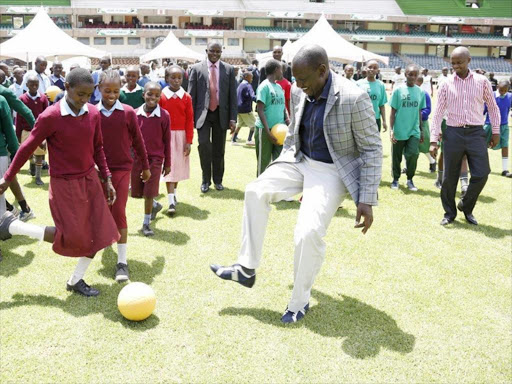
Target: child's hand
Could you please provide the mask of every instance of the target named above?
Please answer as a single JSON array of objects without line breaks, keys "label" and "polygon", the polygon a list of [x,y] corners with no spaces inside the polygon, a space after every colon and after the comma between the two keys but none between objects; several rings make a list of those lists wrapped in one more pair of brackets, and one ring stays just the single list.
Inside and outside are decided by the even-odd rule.
[{"label": "child's hand", "polygon": [[390,133],[390,138],[392,143],[395,144],[397,143],[397,140],[395,139],[393,130],[391,130]]},{"label": "child's hand", "polygon": [[490,148],[494,148],[495,147],[499,144],[500,140],[500,135],[498,134],[492,134],[492,137],[490,142],[489,145]]},{"label": "child's hand", "polygon": [[147,182],[150,178],[151,177],[151,173],[149,169],[145,169],[147,170],[142,170],[140,177],[141,178],[143,182]]},{"label": "child's hand", "polygon": [[112,178],[108,177],[105,183],[105,188],[107,197],[107,201],[109,205],[113,205],[116,199],[116,192],[112,184],[111,179]]},{"label": "child's hand", "polygon": [[1,195],[8,189],[11,182],[5,181],[3,177],[0,180],[0,195]]},{"label": "child's hand", "polygon": [[435,159],[436,159],[438,150],[439,147],[437,143],[431,143],[430,146],[429,151],[431,156]]},{"label": "child's hand", "polygon": [[46,151],[47,147],[47,143],[45,139],[39,146],[40,149]]},{"label": "child's hand", "polygon": [[185,156],[189,156],[189,155],[191,151],[191,144],[189,144],[187,143],[185,147],[184,154]]},{"label": "child's hand", "polygon": [[269,138],[274,145],[279,145],[278,142],[277,138],[270,132],[269,133]]},{"label": "child's hand", "polygon": [[424,138],[423,133],[420,137],[420,143],[423,143],[424,142]]},{"label": "child's hand", "polygon": [[383,122],[383,132],[386,132],[388,127],[387,128],[387,123],[385,122]]},{"label": "child's hand", "polygon": [[170,173],[170,167],[164,167],[163,171],[163,175],[166,176]]}]

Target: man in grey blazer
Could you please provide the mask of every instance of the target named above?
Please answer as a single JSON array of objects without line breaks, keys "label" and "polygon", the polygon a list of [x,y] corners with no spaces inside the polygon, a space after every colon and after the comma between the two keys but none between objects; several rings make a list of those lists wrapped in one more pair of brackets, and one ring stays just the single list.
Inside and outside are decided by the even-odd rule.
[{"label": "man in grey blazer", "polygon": [[357,207],[355,227],[366,233],[373,221],[372,206],[377,205],[377,190],[381,179],[382,145],[369,96],[350,81],[330,71],[327,54],[324,49],[316,45],[309,45],[302,48],[293,59],[292,65],[296,83],[292,89],[291,104],[291,122],[281,155],[254,181],[247,185],[245,195],[241,246],[237,263],[230,266],[211,265],[211,270],[223,279],[236,281],[247,287],[252,287],[255,281],[255,269],[260,266],[263,243],[271,203],[283,200],[302,192],[303,196],[295,229],[294,284],[291,299],[281,320],[285,323],[292,323],[302,319],[309,308],[309,300],[314,279],[319,271],[325,256],[325,244],[323,240],[330,222],[348,191]]},{"label": "man in grey blazer", "polygon": [[192,98],[194,114],[194,124],[198,133],[198,149],[202,171],[202,179],[201,192],[207,193],[212,179],[217,190],[223,190],[224,158],[227,127],[233,133],[236,127],[237,111],[237,85],[235,79],[234,70],[232,66],[221,61],[222,48],[219,43],[213,42],[208,45],[206,50],[207,59],[192,66],[189,77],[188,92]]}]

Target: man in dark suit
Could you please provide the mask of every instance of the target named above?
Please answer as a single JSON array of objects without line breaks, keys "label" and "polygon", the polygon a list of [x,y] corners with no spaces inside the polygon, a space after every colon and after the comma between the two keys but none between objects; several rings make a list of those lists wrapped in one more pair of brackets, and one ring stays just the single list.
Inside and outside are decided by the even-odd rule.
[{"label": "man in dark suit", "polygon": [[192,66],[189,77],[188,92],[192,98],[194,113],[194,124],[197,130],[199,144],[198,149],[202,171],[202,179],[201,192],[207,193],[212,179],[217,190],[223,190],[224,159],[226,136],[226,130],[229,128],[233,134],[236,126],[237,112],[237,86],[233,66],[221,61],[222,48],[219,43],[213,42],[208,44],[206,51],[207,59]]},{"label": "man in dark suit", "polygon": [[252,62],[252,66],[251,71],[253,75],[253,79],[251,85],[255,94],[256,94],[256,90],[260,82],[260,72],[258,68],[259,63],[258,60],[253,60]]},{"label": "man in dark suit", "polygon": [[[272,54],[274,59],[278,61],[283,62],[287,64],[287,65],[286,71],[283,71],[283,77],[287,79],[288,81],[292,82],[292,73],[291,66],[289,65],[284,61],[282,60],[283,52],[282,46],[278,45],[276,45],[273,49]],[[260,84],[265,80],[267,76],[266,74],[265,67],[262,67],[260,75],[259,84]]]}]

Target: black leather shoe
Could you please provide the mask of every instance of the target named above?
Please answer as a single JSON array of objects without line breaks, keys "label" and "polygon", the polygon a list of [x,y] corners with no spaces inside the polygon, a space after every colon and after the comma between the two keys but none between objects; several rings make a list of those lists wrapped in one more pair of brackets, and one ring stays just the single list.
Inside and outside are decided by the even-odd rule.
[{"label": "black leather shoe", "polygon": [[215,185],[215,189],[219,191],[220,191],[224,190],[224,186],[220,183],[216,183]]},{"label": "black leather shoe", "polygon": [[0,218],[0,240],[4,241],[10,239],[12,236],[9,231],[9,228],[13,221],[17,220],[17,218],[9,211],[5,211]]},{"label": "black leather shoe", "polygon": [[445,217],[441,220],[440,225],[445,226],[452,223],[455,220],[451,219]]},{"label": "black leather shoe", "polygon": [[478,223],[476,219],[473,215],[474,214],[464,214],[465,216],[466,221],[470,224],[474,225],[478,225]]},{"label": "black leather shoe", "polygon": [[73,285],[67,284],[67,290],[75,292],[85,296],[88,297],[98,296],[100,292],[96,289],[91,287],[82,279],[80,279],[77,283]]},{"label": "black leather shoe", "polygon": [[203,183],[201,186],[201,192],[204,193],[208,192],[209,190],[209,184],[207,183]]},{"label": "black leather shoe", "polygon": [[463,210],[463,202],[461,199],[457,205],[457,209],[461,212],[465,212]]}]

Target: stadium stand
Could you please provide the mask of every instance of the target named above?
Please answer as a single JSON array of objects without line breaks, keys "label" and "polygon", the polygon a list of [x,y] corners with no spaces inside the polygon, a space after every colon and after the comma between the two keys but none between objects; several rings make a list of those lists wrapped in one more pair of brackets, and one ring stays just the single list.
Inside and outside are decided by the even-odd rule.
[{"label": "stadium stand", "polygon": [[448,16],[471,17],[512,17],[512,1],[508,0],[481,0],[482,4],[480,8],[470,8],[465,6],[465,0],[395,0],[405,15],[435,15]]},{"label": "stadium stand", "polygon": [[448,62],[441,57],[430,55],[415,55],[409,54],[407,55],[402,55],[406,60],[408,59],[416,64],[421,67],[424,68],[436,70],[441,70],[443,67],[448,66]]},{"label": "stadium stand", "polygon": [[0,1],[0,5],[21,6],[71,6],[71,0],[9,0],[5,1]]}]

